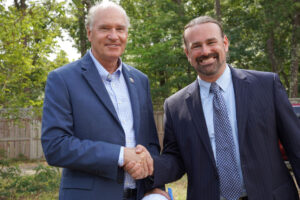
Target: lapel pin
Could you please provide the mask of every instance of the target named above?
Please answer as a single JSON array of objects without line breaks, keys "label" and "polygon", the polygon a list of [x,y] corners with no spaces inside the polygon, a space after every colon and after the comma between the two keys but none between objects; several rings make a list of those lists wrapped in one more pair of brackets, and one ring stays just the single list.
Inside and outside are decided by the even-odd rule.
[{"label": "lapel pin", "polygon": [[129,79],[131,83],[134,83],[134,79],[130,77]]}]

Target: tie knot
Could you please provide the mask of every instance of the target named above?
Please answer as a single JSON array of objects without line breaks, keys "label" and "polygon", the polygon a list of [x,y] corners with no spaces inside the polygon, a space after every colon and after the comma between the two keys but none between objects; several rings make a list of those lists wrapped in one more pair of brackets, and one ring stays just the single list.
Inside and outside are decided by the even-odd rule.
[{"label": "tie knot", "polygon": [[215,82],[212,82],[210,88],[210,92],[214,94],[218,93],[220,89],[219,85]]}]

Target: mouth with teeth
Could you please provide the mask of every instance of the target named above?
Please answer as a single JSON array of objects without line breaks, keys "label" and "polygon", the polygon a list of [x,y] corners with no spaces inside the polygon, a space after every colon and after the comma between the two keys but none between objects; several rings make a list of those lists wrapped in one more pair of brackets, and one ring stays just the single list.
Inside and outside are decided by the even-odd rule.
[{"label": "mouth with teeth", "polygon": [[215,60],[219,59],[219,57],[218,53],[210,53],[212,54],[208,54],[207,56],[200,56],[196,58],[196,61],[198,65],[209,65],[215,62]]},{"label": "mouth with teeth", "polygon": [[119,47],[121,45],[119,44],[107,44],[104,46],[115,48],[115,47]]}]

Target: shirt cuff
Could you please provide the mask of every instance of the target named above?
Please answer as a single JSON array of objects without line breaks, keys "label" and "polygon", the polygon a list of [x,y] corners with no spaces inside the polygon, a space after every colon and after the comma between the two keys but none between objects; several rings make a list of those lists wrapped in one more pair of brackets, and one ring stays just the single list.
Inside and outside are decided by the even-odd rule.
[{"label": "shirt cuff", "polygon": [[124,163],[124,147],[122,146],[121,145],[119,157],[118,164],[119,167],[123,167]]}]

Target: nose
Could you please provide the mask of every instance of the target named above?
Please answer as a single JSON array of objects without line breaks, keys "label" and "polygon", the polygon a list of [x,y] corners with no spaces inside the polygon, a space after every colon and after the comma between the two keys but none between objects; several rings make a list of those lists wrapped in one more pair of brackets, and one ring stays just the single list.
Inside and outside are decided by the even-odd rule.
[{"label": "nose", "polygon": [[202,45],[201,52],[201,54],[205,56],[209,54],[210,52],[209,47],[206,45]]},{"label": "nose", "polygon": [[108,39],[113,40],[117,40],[118,38],[117,32],[116,29],[111,29],[111,30],[108,35]]}]

